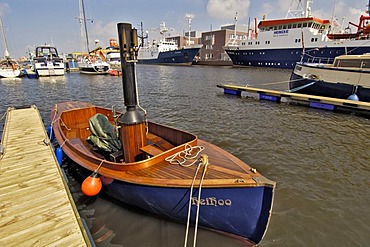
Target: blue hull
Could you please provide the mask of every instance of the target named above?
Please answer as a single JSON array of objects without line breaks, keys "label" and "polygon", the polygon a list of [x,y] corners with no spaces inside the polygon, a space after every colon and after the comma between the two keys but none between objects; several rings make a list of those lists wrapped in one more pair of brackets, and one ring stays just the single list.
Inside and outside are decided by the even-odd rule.
[{"label": "blue hull", "polygon": [[183,64],[186,65],[190,65],[199,51],[200,48],[184,48],[186,49],[181,49],[172,51],[162,52],[159,53],[158,58],[152,59],[138,59],[138,63],[141,64],[154,64],[179,65]]},{"label": "blue hull", "polygon": [[[346,99],[353,94],[354,90],[354,86],[352,85],[340,83],[330,83],[323,81],[317,81],[314,84],[307,87],[303,86],[315,81],[311,79],[305,79],[298,75],[292,73],[291,76],[289,86],[290,90],[301,87],[304,87],[300,90],[294,92],[299,93],[313,95],[336,98]],[[356,93],[360,101],[370,102],[370,89],[359,86]]]},{"label": "blue hull", "polygon": [[[256,243],[260,242],[267,228],[271,212],[274,188],[265,186],[258,187],[214,188],[202,188],[200,207],[199,224],[200,227],[207,228],[248,239]],[[187,220],[189,195],[191,189],[183,188],[157,187],[131,184],[116,180],[109,185],[104,186],[105,192],[110,196],[126,204],[136,206],[150,212],[178,222],[186,224]],[[196,212],[196,206],[198,190],[194,189],[192,198],[191,221],[194,225]]]},{"label": "blue hull", "polygon": [[[268,67],[289,69],[293,69],[296,63],[297,62],[301,61],[302,48],[298,48],[294,49],[271,49],[249,50],[226,50],[234,65],[239,66],[245,66]],[[346,54],[346,47],[324,47],[316,50],[314,49],[306,50],[305,55],[303,62],[320,63],[332,63],[335,57],[337,56]],[[360,55],[370,52],[370,46],[364,46],[354,49],[347,49],[347,54]]]}]

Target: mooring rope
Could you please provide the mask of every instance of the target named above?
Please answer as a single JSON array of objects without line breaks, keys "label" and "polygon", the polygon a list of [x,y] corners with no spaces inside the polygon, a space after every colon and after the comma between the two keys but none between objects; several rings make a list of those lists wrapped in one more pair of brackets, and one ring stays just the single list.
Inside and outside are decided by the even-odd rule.
[{"label": "mooring rope", "polygon": [[[62,118],[57,118],[59,119],[60,119],[60,120],[65,128],[68,130],[70,130],[72,129],[68,127],[64,122]],[[56,120],[57,120],[57,119],[56,118]]]},{"label": "mooring rope", "polygon": [[197,168],[193,177],[193,179],[191,184],[189,197],[188,212],[187,221],[185,237],[184,243],[184,247],[186,247],[187,246],[188,236],[190,224],[191,207],[192,203],[191,202],[192,196],[194,185],[195,180],[199,171],[201,165],[201,161],[199,161]]},{"label": "mooring rope", "polygon": [[298,81],[302,79],[296,79],[294,80],[281,81],[269,83],[257,84],[246,84],[246,87],[255,86],[260,86],[273,85],[287,83],[294,81]]},{"label": "mooring rope", "polygon": [[105,161],[107,160],[103,159],[99,165],[94,171],[94,173],[98,173],[98,171],[104,162]]},{"label": "mooring rope", "polygon": [[[3,137],[5,138],[0,140],[0,159],[1,161],[5,153],[5,147],[3,143],[4,143],[4,139],[5,139],[7,143],[9,133],[7,132],[5,137]],[[15,109],[14,108],[8,107],[6,111],[3,115],[0,120],[1,120],[9,113],[11,109]],[[4,123],[4,129],[1,131],[4,131],[6,126],[5,125]]]},{"label": "mooring rope", "polygon": [[290,90],[286,90],[286,92],[295,92],[310,86],[316,83],[317,80],[314,81],[309,83],[301,86],[299,87],[294,88]]},{"label": "mooring rope", "polygon": [[8,110],[6,110],[0,119],[0,121],[5,117],[8,112]]},{"label": "mooring rope", "polygon": [[198,161],[198,165],[195,173],[193,178],[190,190],[189,197],[188,212],[186,230],[184,243],[184,247],[187,247],[189,229],[190,225],[191,208],[192,204],[192,196],[194,187],[194,183],[200,168],[202,165],[204,166],[201,178],[199,183],[199,187],[197,200],[196,207],[197,205],[196,218],[196,222],[194,228],[194,232],[193,247],[197,246],[196,245],[199,216],[200,205],[201,195],[202,184],[207,170],[208,164],[208,156],[203,154],[197,161]]},{"label": "mooring rope", "polygon": [[[196,222],[195,224],[193,246],[194,247],[196,246],[197,235],[199,216],[200,204],[201,196],[202,184],[207,170],[208,164],[208,156],[206,155],[202,155],[200,159],[201,159],[201,164],[204,166],[201,179],[199,185],[198,195],[197,202]],[[190,199],[189,204],[191,204],[191,200]]]}]

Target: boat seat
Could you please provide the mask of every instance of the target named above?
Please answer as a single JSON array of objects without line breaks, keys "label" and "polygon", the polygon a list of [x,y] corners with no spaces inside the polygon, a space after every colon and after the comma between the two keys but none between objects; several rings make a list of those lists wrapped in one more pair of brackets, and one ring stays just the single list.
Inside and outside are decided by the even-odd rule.
[{"label": "boat seat", "polygon": [[74,139],[69,139],[69,142],[76,148],[88,155],[93,156],[100,158],[104,158],[103,156],[95,152],[94,152],[85,145],[84,145],[83,141],[79,138],[72,138]]},{"label": "boat seat", "polygon": [[155,144],[151,144],[140,148],[140,151],[152,157],[160,154],[163,153],[163,150],[162,150],[154,145]]}]

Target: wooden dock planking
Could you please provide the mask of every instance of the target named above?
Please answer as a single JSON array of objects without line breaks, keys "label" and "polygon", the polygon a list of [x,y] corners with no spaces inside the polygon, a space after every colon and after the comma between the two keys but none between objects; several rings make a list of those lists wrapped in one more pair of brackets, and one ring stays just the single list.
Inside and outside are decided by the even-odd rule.
[{"label": "wooden dock planking", "polygon": [[270,96],[283,97],[293,100],[309,102],[315,102],[319,103],[332,105],[340,107],[347,108],[355,110],[361,110],[370,111],[370,102],[357,101],[342,99],[334,98],[319,96],[294,93],[280,91],[265,89],[243,86],[231,85],[227,84],[225,85],[217,85],[217,87],[230,90],[234,90],[240,92],[244,91],[247,92],[257,93],[261,95],[266,95]]},{"label": "wooden dock planking", "polygon": [[55,157],[53,148],[45,144],[46,132],[38,110],[35,106],[24,109],[8,109],[6,120],[1,143],[4,147],[4,153],[0,158],[0,246],[88,246],[92,245],[85,230],[67,185],[63,179],[61,171]]}]

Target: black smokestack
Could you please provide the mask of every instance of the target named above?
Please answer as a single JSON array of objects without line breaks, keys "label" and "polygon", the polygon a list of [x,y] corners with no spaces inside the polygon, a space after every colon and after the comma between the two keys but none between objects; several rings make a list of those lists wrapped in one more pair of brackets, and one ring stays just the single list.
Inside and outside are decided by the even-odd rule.
[{"label": "black smokestack", "polygon": [[131,24],[125,23],[118,23],[117,25],[119,37],[119,41],[121,62],[123,86],[124,102],[127,111],[117,120],[120,127],[120,138],[122,145],[122,150],[125,163],[132,163],[140,160],[143,158],[143,154],[140,149],[142,147],[146,145],[146,130],[145,121],[142,115],[140,115],[137,109],[138,104],[135,65],[138,49],[137,29],[132,29]]},{"label": "black smokestack", "polygon": [[128,124],[132,124],[139,123],[144,121],[143,117],[137,112],[136,107],[138,103],[137,94],[137,90],[135,68],[135,63],[138,50],[138,42],[137,31],[136,29],[132,29],[132,25],[128,23],[118,23],[117,25],[119,37],[120,54],[121,62],[122,75],[123,87],[124,103],[126,107],[127,114],[123,115],[118,121]]}]

